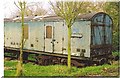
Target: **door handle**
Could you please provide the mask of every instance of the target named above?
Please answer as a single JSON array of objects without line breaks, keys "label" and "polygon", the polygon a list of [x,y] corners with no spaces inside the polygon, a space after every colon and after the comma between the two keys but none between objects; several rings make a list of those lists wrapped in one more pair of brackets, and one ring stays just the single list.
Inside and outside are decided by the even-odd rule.
[{"label": "door handle", "polygon": [[52,39],[51,43],[53,43],[57,40],[54,39]]},{"label": "door handle", "polygon": [[52,42],[53,40],[53,42],[57,40],[53,39]]}]

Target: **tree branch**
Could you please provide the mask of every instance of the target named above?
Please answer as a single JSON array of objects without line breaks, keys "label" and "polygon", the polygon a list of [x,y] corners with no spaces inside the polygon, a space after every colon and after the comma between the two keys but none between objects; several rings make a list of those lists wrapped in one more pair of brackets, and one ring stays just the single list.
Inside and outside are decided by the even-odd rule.
[{"label": "tree branch", "polygon": [[20,11],[22,9],[19,7],[18,6],[15,2],[14,3],[17,7]]}]

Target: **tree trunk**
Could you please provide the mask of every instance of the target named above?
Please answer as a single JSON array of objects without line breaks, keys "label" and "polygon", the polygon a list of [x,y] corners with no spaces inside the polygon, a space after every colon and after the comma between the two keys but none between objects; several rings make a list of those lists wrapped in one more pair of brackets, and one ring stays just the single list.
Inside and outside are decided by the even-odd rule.
[{"label": "tree trunk", "polygon": [[68,64],[68,69],[71,70],[71,26],[68,26],[68,62],[67,60]]},{"label": "tree trunk", "polygon": [[21,41],[20,50],[20,54],[18,63],[17,67],[17,71],[16,75],[18,76],[22,76],[23,74],[23,69],[22,71],[23,67],[22,64],[23,66],[23,49],[24,43],[23,45],[24,41],[24,24],[22,24],[22,32]]},{"label": "tree trunk", "polygon": [[20,51],[20,55],[18,63],[17,68],[16,76],[23,76],[23,54],[24,40],[24,16],[25,6],[25,2],[21,3],[20,7],[21,5],[21,13],[22,21],[21,19],[22,24],[22,28],[21,26],[22,31],[21,40]]}]

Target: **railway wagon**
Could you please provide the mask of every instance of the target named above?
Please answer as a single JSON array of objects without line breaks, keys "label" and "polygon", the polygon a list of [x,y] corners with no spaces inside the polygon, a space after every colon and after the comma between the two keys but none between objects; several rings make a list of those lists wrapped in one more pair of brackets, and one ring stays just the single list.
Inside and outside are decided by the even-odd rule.
[{"label": "railway wagon", "polygon": [[[71,44],[71,48],[72,62],[74,64],[79,65],[80,60],[84,60],[88,62],[95,61],[102,63],[103,63],[108,60],[112,53],[112,25],[113,25],[111,17],[107,14],[103,12],[99,12],[97,13],[91,13],[80,15],[77,18],[72,26]],[[24,42],[25,40],[24,50],[23,50],[27,55],[31,53],[33,53],[37,54],[36,58],[37,57],[44,61],[41,61],[44,63],[45,61],[50,62],[51,59],[52,63],[54,61],[56,61],[67,63],[67,36],[67,27],[64,20],[61,18],[57,16],[36,16],[34,17],[25,17],[24,37],[25,37]],[[9,19],[11,18],[5,18],[4,21],[5,22],[4,25],[4,49],[7,53],[8,50],[17,51],[19,51],[19,48],[21,40],[21,17],[16,17],[16,18]],[[37,56],[40,55],[39,57]]]}]

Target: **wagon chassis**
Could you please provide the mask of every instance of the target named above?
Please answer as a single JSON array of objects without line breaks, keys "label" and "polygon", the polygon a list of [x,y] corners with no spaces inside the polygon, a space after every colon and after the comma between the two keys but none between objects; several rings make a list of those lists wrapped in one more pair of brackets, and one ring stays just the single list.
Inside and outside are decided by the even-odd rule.
[{"label": "wagon chassis", "polygon": [[[56,64],[67,65],[67,55],[64,54],[52,53],[41,51],[34,50],[30,50],[24,49],[23,52],[23,62],[26,62],[24,63],[28,62],[28,56],[31,54],[35,54],[35,57],[33,57],[37,60],[34,60],[34,63],[41,65],[46,65],[44,66],[49,65],[55,65]],[[101,65],[105,63],[109,63],[104,61],[104,59],[107,59],[105,58],[100,59],[94,58],[95,59],[91,58],[83,57],[72,56],[71,59],[71,65],[77,67],[82,67],[94,65]],[[20,49],[19,48],[5,47],[4,48],[4,52],[10,53],[14,53],[12,54],[17,55],[17,59],[19,59],[19,55]],[[102,56],[98,56],[98,58],[100,57]],[[108,58],[110,57],[106,57]]]}]

